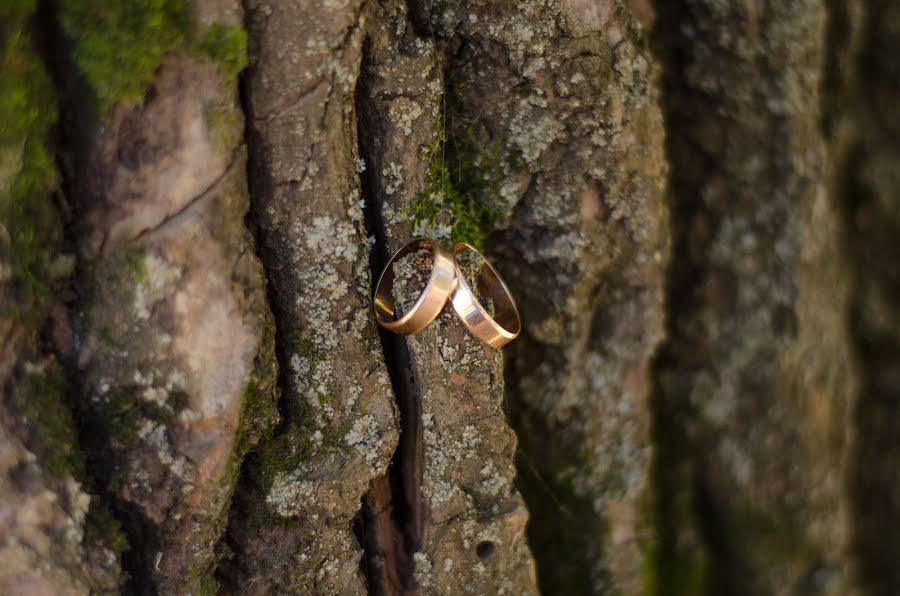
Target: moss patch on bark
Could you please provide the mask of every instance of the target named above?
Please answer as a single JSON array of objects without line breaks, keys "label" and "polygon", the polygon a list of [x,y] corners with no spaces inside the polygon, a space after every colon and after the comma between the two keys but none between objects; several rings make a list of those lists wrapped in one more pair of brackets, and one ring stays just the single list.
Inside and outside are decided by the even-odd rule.
[{"label": "moss patch on bark", "polygon": [[68,0],[60,4],[60,20],[63,30],[74,42],[73,60],[91,88],[99,113],[105,113],[117,101],[140,102],[153,75],[166,54],[180,45],[189,29],[189,13],[181,0],[139,0],[130,2],[97,0]]},{"label": "moss patch on bark", "polygon": [[28,13],[26,3],[21,3],[19,12],[8,6],[0,24],[2,51],[0,58],[0,173],[0,261],[9,263],[10,271],[0,271],[0,282],[10,277],[20,300],[11,301],[20,311],[16,315],[24,316],[47,294],[53,253],[51,249],[59,233],[59,217],[49,195],[58,182],[52,156],[47,147],[47,138],[57,118],[55,96],[51,82],[23,29]]},{"label": "moss patch on bark", "polygon": [[203,29],[193,21],[188,5],[181,0],[140,0],[134,1],[68,0],[60,4],[59,17],[64,32],[73,42],[73,61],[91,90],[98,113],[105,115],[116,102],[140,103],[155,73],[168,53],[180,49],[213,62],[217,67],[224,87],[232,88],[237,75],[247,64],[247,36],[243,28],[216,24]]},{"label": "moss patch on bark", "polygon": [[[476,141],[474,123],[448,131],[439,114],[435,122],[435,141],[423,150],[423,157],[428,163],[424,187],[416,194],[411,206],[413,228],[419,230],[425,227],[434,229],[447,218],[451,227],[450,237],[453,242],[462,241],[481,248],[487,233],[499,216],[495,204],[506,176],[506,164],[500,151],[483,149]],[[448,118],[448,126],[452,127],[454,119],[452,113]]]}]

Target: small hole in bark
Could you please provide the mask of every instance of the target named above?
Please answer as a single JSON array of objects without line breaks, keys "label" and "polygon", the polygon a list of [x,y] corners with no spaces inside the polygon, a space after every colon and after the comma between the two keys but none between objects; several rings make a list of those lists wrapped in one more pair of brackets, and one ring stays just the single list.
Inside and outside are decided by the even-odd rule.
[{"label": "small hole in bark", "polygon": [[481,541],[476,547],[476,553],[479,558],[484,560],[492,558],[494,556],[496,549],[494,543],[489,541]]}]

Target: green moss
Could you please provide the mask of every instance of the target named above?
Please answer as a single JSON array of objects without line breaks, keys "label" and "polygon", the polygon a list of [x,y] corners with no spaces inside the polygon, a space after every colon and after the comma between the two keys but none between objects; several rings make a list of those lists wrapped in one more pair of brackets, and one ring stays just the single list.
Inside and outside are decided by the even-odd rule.
[{"label": "green moss", "polygon": [[496,200],[505,177],[503,160],[499,151],[484,151],[475,143],[474,124],[470,124],[447,140],[447,134],[438,115],[435,125],[435,139],[432,145],[423,150],[423,157],[428,164],[424,186],[416,195],[410,208],[414,227],[425,225],[434,227],[443,213],[449,216],[451,228],[451,240],[467,242],[477,247],[482,247],[486,232],[497,218]]},{"label": "green moss", "polygon": [[315,430],[304,424],[292,423],[279,434],[270,440],[252,455],[252,468],[255,472],[258,484],[266,490],[270,485],[275,475],[280,472],[296,470],[304,463],[315,457],[331,453],[347,455],[354,450],[343,440],[351,426],[347,423],[336,427],[328,426],[319,430],[322,436],[318,440],[314,438]]},{"label": "green moss", "polygon": [[2,23],[4,36],[0,59],[0,178],[0,261],[11,262],[13,279],[19,299],[14,302],[24,310],[18,315],[28,316],[41,310],[37,304],[47,295],[49,280],[48,268],[59,233],[60,223],[59,216],[50,196],[56,185],[57,177],[53,159],[47,147],[47,139],[57,117],[55,98],[51,81],[28,40],[12,20]]},{"label": "green moss", "polygon": [[164,404],[160,405],[140,400],[134,387],[117,387],[112,389],[93,407],[93,412],[101,428],[105,429],[110,438],[124,445],[130,443],[140,427],[142,420],[151,420],[170,428],[175,422],[177,415],[188,405],[189,397],[187,393],[180,391],[171,391]]},{"label": "green moss", "polygon": [[103,419],[103,426],[112,438],[122,442],[128,442],[136,435],[141,419],[141,413],[136,394],[132,388],[124,387],[117,387],[110,390],[95,409],[95,413]]},{"label": "green moss", "polygon": [[[308,369],[304,375],[308,382],[308,386],[314,386],[320,359],[317,348],[314,342],[302,336],[301,332],[297,331],[292,335],[292,345],[294,352],[298,355],[307,363]],[[312,415],[311,406],[306,400],[300,399],[297,404],[297,418],[304,420],[309,419]],[[324,405],[322,394],[315,396],[320,404]]]},{"label": "green moss", "polygon": [[303,464],[318,456],[338,453],[346,455],[352,452],[352,448],[345,443],[343,439],[349,430],[349,423],[337,428],[330,426],[320,430],[322,437],[318,441],[314,437],[314,431],[304,424],[293,423],[251,455],[251,468],[254,472],[257,484],[265,490],[269,488],[276,474],[299,469]]},{"label": "green moss", "polygon": [[[160,407],[153,407],[149,416],[164,426],[170,428],[175,424],[178,414],[187,407],[190,399],[188,394],[183,391],[174,391],[169,394],[165,404]],[[148,406],[144,406],[145,413]]]},{"label": "green moss", "polygon": [[308,359],[312,362],[315,360],[316,354],[316,349],[313,341],[303,337],[301,331],[295,331],[292,337],[291,343],[295,351],[301,356]]},{"label": "green moss", "polygon": [[[696,478],[698,463],[690,450],[690,442],[683,427],[672,422],[678,418],[673,415],[674,405],[663,396],[673,393],[673,388],[663,385],[660,372],[664,356],[653,363],[653,386],[651,393],[653,418],[651,431],[654,450],[650,481],[643,517],[651,528],[647,533],[652,538],[641,546],[645,555],[643,572],[644,592],[649,596],[692,596],[716,592],[710,589],[717,568],[710,561],[714,555],[703,541],[699,508],[698,483]],[[680,408],[675,410],[682,418],[685,414]]]},{"label": "green moss", "polygon": [[214,24],[198,35],[191,45],[192,51],[211,60],[217,67],[223,83],[229,87],[233,85],[238,75],[247,65],[247,35],[243,28]]},{"label": "green moss", "polygon": [[254,372],[245,387],[243,395],[243,408],[236,445],[235,455],[239,459],[243,458],[249,450],[261,441],[265,441],[272,436],[274,422],[277,418],[277,406],[278,390],[274,383],[275,376],[263,379],[259,372]]},{"label": "green moss", "polygon": [[[204,120],[210,132],[213,146],[218,153],[232,151],[240,143],[242,131],[241,120],[242,116],[240,111],[229,101],[219,101],[216,105],[205,105],[203,109]],[[230,95],[223,95],[223,97],[230,97]]]},{"label": "green moss", "polygon": [[97,334],[101,341],[107,346],[116,350],[123,350],[127,349],[126,344],[119,338],[115,334],[115,330],[114,330],[104,326],[97,329]]},{"label": "green moss", "polygon": [[92,92],[95,105],[101,115],[105,115],[113,104],[120,101],[137,103],[142,100],[155,72],[169,53],[181,48],[197,56],[203,56],[216,64],[225,85],[232,86],[238,74],[247,64],[247,35],[242,28],[214,24],[202,31],[195,30],[187,4],[182,0],[68,0],[60,4],[60,20],[64,31],[73,43],[73,60]]},{"label": "green moss", "polygon": [[317,398],[319,405],[323,407],[329,404],[334,404],[335,400],[334,396],[327,394],[318,394]]},{"label": "green moss", "polygon": [[235,448],[230,461],[232,471],[236,474],[248,452],[262,442],[266,442],[271,439],[278,416],[277,406],[279,395],[279,389],[277,385],[278,367],[274,344],[275,328],[273,317],[267,313],[259,348],[254,361],[254,368],[245,386],[242,398],[243,405],[235,443]]},{"label": "green moss", "polygon": [[64,32],[72,39],[74,62],[92,95],[94,105],[101,118],[105,118],[113,105],[118,102],[140,103],[154,75],[169,53],[178,51],[215,64],[223,90],[218,99],[204,106],[204,116],[216,147],[226,151],[231,151],[240,139],[240,112],[234,106],[237,74],[247,65],[247,35],[243,28],[214,24],[200,31],[192,20],[188,5],[182,0],[138,0],[131,2],[99,0],[72,0],[61,4],[60,17]]},{"label": "green moss", "polygon": [[26,20],[35,12],[37,4],[37,0],[5,0],[0,6],[0,40],[5,40],[11,35],[19,32],[24,29]]},{"label": "green moss", "polygon": [[122,249],[119,253],[119,258],[125,270],[134,281],[140,284],[146,283],[147,279],[147,271],[143,249],[136,247],[128,247]]},{"label": "green moss", "polygon": [[708,578],[708,572],[706,560],[700,557],[680,558],[661,558],[653,553],[645,559],[644,568],[644,578],[646,593],[651,595],[666,596],[697,596],[707,592]]},{"label": "green moss", "polygon": [[198,33],[190,45],[190,50],[194,55],[210,61],[215,65],[219,74],[221,92],[220,101],[204,106],[204,119],[212,135],[213,143],[218,151],[232,151],[239,143],[242,130],[240,110],[235,108],[234,99],[237,87],[236,82],[237,77],[247,64],[247,35],[243,28],[215,24]]},{"label": "green moss", "polygon": [[[312,387],[317,386],[316,379],[318,364],[321,358],[314,342],[303,337],[297,331],[292,338],[292,344],[296,353],[305,360],[308,366],[305,376],[308,381],[307,386]],[[338,450],[344,450],[347,448],[342,439],[350,428],[329,428],[319,429],[323,434],[322,444]],[[313,410],[314,406],[306,399],[300,398],[297,405],[297,418],[302,421],[312,420],[314,415]],[[336,398],[333,394],[317,392],[313,396],[320,407],[336,403]]]},{"label": "green moss", "polygon": [[775,512],[753,510],[746,508],[737,511],[738,517],[748,538],[748,546],[750,550],[750,558],[762,567],[789,562],[793,562],[799,566],[813,565],[818,555],[817,548],[807,540],[806,534],[797,514],[791,514],[785,511]]},{"label": "green moss", "polygon": [[139,432],[147,420],[171,429],[178,414],[187,404],[188,396],[181,392],[171,392],[165,403],[159,405],[140,399],[138,392],[141,388],[133,386],[120,386],[111,389],[99,398],[92,398],[84,414],[86,435],[93,448],[94,459],[90,461],[95,477],[104,479],[106,490],[113,493],[120,491],[130,482],[127,462],[129,450],[135,448],[140,440]]},{"label": "green moss", "polygon": [[195,586],[197,596],[214,596],[219,593],[219,585],[215,578],[214,571],[216,570],[210,566],[204,569],[202,574],[198,578],[198,582]]},{"label": "green moss", "polygon": [[182,0],[67,0],[60,4],[60,20],[64,31],[74,42],[73,60],[92,91],[99,112],[104,115],[112,105],[119,101],[138,102],[142,99],[153,74],[162,62],[165,55],[182,44],[189,30],[189,14]]},{"label": "green moss", "polygon": [[186,574],[180,582],[179,593],[195,594],[198,596],[213,596],[219,593],[219,585],[215,578],[215,567],[206,558],[200,557],[198,563],[189,564]]},{"label": "green moss", "polygon": [[13,408],[25,421],[28,431],[27,446],[37,457],[43,471],[47,477],[54,480],[69,475],[79,478],[83,477],[84,467],[83,462],[77,448],[78,443],[73,420],[70,412],[64,401],[67,382],[56,361],[51,361],[42,372],[29,372],[25,377],[22,390],[13,392]]},{"label": "green moss", "polygon": [[275,475],[281,471],[297,469],[303,462],[309,459],[315,454],[316,448],[312,435],[304,428],[291,424],[285,431],[274,437],[262,448],[255,452],[252,457],[252,467],[256,474],[259,485],[267,489],[270,485]]},{"label": "green moss", "polygon": [[[660,505],[654,505],[652,510],[645,512],[647,522],[656,525],[649,533],[653,538],[641,545],[644,556],[642,567],[642,581],[644,592],[649,596],[693,596],[707,593],[709,584],[709,567],[707,558],[702,550],[679,544],[677,532],[684,532],[686,528],[692,528],[696,523],[688,501],[682,497],[664,505],[667,518],[660,520],[659,515]],[[660,523],[667,524],[661,528]]]},{"label": "green moss", "polygon": [[129,549],[128,541],[120,523],[112,514],[106,505],[96,498],[92,500],[85,522],[83,543],[87,545],[100,545],[113,551],[117,556]]},{"label": "green moss", "polygon": [[[349,423],[317,429],[313,427],[314,407],[306,398],[299,398],[293,403],[291,410],[287,415],[288,423],[274,436],[270,424],[265,430],[260,446],[248,455],[248,465],[255,483],[264,491],[268,490],[276,474],[296,470],[313,458],[330,454],[349,454],[353,449],[343,440],[351,428]],[[251,380],[247,387],[245,418],[250,425],[253,420],[267,417],[274,418],[277,398],[275,381],[277,370],[273,344],[271,352],[263,351],[267,354],[257,366],[272,367],[268,373],[254,375],[254,379],[264,379],[265,383],[261,386]],[[308,363],[307,378],[312,378],[316,373],[320,359],[315,343],[296,332],[291,336],[291,348]],[[334,396],[326,394],[318,394],[314,397],[322,405],[333,402]],[[277,525],[285,521],[276,515],[273,520]],[[268,345],[269,341],[264,340],[263,344]],[[321,437],[316,437],[317,430]]]}]

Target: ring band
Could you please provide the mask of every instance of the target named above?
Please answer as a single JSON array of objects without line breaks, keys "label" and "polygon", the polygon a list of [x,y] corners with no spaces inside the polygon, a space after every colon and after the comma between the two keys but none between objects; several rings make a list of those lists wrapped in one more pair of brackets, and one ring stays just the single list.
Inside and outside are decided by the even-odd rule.
[{"label": "ring band", "polygon": [[[412,240],[402,247],[392,256],[381,275],[375,290],[374,307],[377,322],[383,327],[397,334],[406,335],[414,334],[428,326],[440,313],[456,283],[456,264],[453,255],[434,241],[420,238]],[[393,264],[397,259],[422,249],[431,251],[433,258],[433,268],[428,282],[412,306],[400,318],[395,318],[395,301],[392,291],[394,280]]]},{"label": "ring band", "polygon": [[[472,335],[489,346],[499,348],[516,338],[520,333],[521,321],[517,306],[508,287],[488,260],[472,246],[463,242],[459,242],[454,245],[454,262],[456,270],[457,283],[451,294],[452,305],[464,325]],[[456,257],[465,251],[473,251],[482,258],[482,266],[479,274],[478,289],[493,301],[495,313],[491,316],[477,298],[466,280]]]}]

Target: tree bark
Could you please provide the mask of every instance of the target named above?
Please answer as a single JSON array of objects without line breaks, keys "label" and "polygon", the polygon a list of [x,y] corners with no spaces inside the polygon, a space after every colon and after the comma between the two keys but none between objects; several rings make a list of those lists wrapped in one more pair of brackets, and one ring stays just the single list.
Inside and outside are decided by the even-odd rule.
[{"label": "tree bark", "polygon": [[[343,1],[173,0],[127,2],[40,0],[0,8],[0,593],[595,594],[890,594],[900,592],[895,557],[900,520],[896,418],[900,353],[900,126],[895,107],[900,95],[900,12],[888,0],[755,2],[698,0]],[[522,311],[523,335],[499,352],[468,334],[449,305],[421,334],[400,337],[377,327],[371,305],[374,284],[394,251],[416,236],[477,245],[504,276]]]},{"label": "tree bark", "polygon": [[[677,422],[660,424],[670,436],[672,453],[661,455],[674,470],[667,481],[685,491],[679,506],[665,505],[673,554],[686,561],[673,573],[721,593],[846,593],[846,495],[844,489],[847,417],[856,379],[844,317],[850,288],[849,268],[841,249],[840,211],[828,191],[828,141],[821,133],[822,78],[827,49],[825,5],[814,2],[788,2],[765,8],[689,1],[660,15],[672,25],[667,90],[675,211],[676,260],[671,269],[670,337],[659,361],[659,399],[664,412]],[[676,546],[698,540],[702,544],[685,548]]]}]

